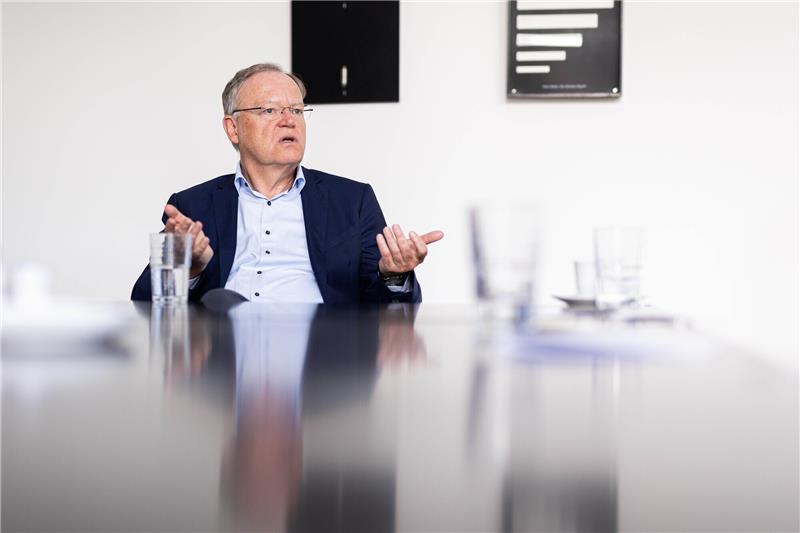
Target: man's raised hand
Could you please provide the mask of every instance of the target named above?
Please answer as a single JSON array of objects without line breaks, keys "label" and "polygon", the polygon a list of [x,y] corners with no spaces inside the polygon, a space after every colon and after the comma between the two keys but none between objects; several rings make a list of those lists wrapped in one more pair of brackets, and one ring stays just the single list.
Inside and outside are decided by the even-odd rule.
[{"label": "man's raised hand", "polygon": [[427,245],[442,239],[444,235],[442,231],[433,231],[420,236],[411,230],[407,238],[399,225],[395,224],[390,228],[385,226],[382,233],[375,236],[381,256],[378,266],[381,273],[385,275],[402,274],[412,271],[417,266],[423,262],[428,253]]},{"label": "man's raised hand", "polygon": [[184,215],[173,205],[167,204],[164,210],[165,215],[168,217],[165,226],[166,233],[191,234],[193,238],[192,253],[192,261],[189,274],[190,278],[194,278],[200,275],[206,266],[211,260],[214,254],[213,250],[209,244],[209,239],[204,233],[202,229],[202,222],[198,221],[194,221]]}]

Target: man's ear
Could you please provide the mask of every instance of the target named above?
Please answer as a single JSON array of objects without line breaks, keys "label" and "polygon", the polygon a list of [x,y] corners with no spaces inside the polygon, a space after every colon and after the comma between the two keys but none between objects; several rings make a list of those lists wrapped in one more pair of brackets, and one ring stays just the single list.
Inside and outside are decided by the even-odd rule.
[{"label": "man's ear", "polygon": [[235,121],[231,115],[226,115],[223,119],[223,127],[227,136],[231,143],[238,144],[239,142],[237,129]]}]

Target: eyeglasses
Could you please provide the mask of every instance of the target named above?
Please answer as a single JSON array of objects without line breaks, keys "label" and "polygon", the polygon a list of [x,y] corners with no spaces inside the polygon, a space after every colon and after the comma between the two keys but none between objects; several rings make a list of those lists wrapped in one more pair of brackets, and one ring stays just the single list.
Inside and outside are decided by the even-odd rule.
[{"label": "eyeglasses", "polygon": [[299,119],[301,118],[305,118],[313,109],[306,106],[301,107],[291,106],[284,107],[272,106],[261,106],[256,107],[237,109],[233,110],[230,114],[247,111],[256,113],[261,117],[267,120],[272,121],[277,119],[282,116],[284,111],[288,110],[291,116]]}]

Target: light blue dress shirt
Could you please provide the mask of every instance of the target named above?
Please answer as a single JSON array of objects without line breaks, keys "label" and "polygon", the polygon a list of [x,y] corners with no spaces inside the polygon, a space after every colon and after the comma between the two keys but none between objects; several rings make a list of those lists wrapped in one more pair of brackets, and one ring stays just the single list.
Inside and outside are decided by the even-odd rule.
[{"label": "light blue dress shirt", "polygon": [[230,310],[233,327],[236,358],[236,404],[237,416],[247,405],[266,391],[281,398],[281,404],[291,410],[295,417],[299,419],[301,400],[300,390],[311,325],[317,308],[316,304],[272,304],[256,305],[245,303]]},{"label": "light blue dress shirt", "polygon": [[239,196],[237,222],[237,237],[236,250],[232,266],[225,288],[238,292],[250,300],[260,302],[292,302],[323,303],[322,297],[311,266],[306,237],[301,192],[306,182],[302,168],[298,166],[295,179],[289,190],[269,198],[254,190],[241,170],[241,163],[237,163],[235,179],[235,186]]}]

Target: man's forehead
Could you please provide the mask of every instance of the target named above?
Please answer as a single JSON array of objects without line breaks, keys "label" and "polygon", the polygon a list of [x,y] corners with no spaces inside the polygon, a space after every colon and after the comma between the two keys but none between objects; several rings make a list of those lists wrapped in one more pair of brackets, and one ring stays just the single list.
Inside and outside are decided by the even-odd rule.
[{"label": "man's forehead", "polygon": [[284,73],[278,72],[262,72],[254,75],[245,81],[240,90],[240,94],[251,94],[269,99],[273,94],[277,99],[285,95],[292,96],[294,100],[302,101],[302,96],[299,88],[293,79]]}]

